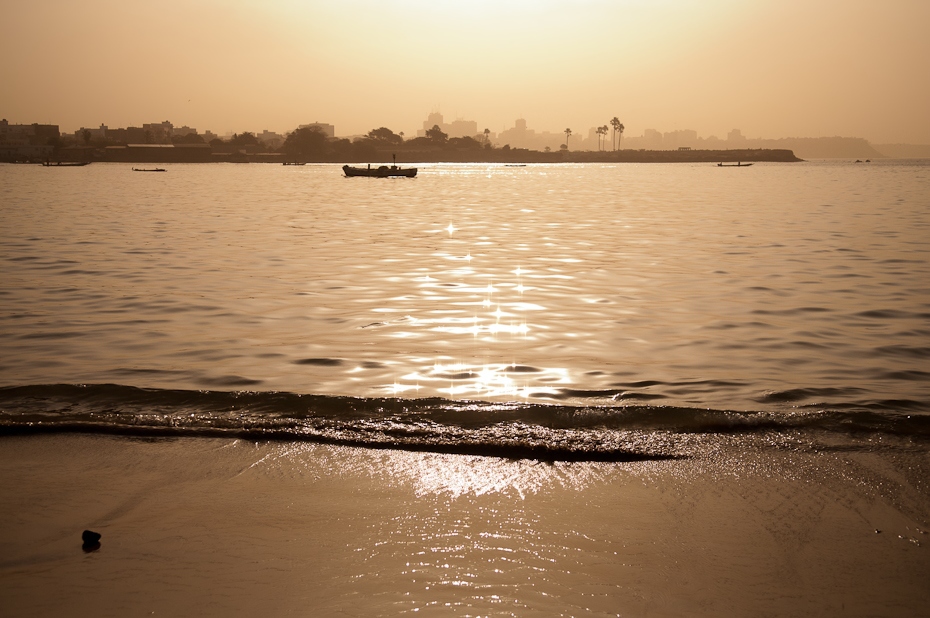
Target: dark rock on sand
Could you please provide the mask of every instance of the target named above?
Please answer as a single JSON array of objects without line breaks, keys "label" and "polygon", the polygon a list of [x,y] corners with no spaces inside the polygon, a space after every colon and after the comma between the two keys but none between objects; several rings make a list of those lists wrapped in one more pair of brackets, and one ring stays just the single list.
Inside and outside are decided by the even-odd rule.
[{"label": "dark rock on sand", "polygon": [[86,552],[94,551],[100,548],[100,544],[101,534],[88,530],[84,530],[82,534],[82,540],[83,542],[82,549]]}]

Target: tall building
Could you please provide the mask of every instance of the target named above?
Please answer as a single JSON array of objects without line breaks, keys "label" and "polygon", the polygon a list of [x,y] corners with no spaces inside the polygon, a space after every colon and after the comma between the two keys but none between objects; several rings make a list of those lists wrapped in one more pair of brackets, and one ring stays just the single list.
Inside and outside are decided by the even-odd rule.
[{"label": "tall building", "polygon": [[417,137],[425,137],[427,131],[437,126],[451,138],[460,137],[475,137],[479,135],[478,125],[476,121],[457,119],[450,123],[445,123],[443,115],[437,112],[433,112],[428,115],[427,119],[423,123],[423,128],[417,131]]},{"label": "tall building", "polygon": [[728,142],[740,143],[745,142],[747,138],[743,136],[740,129],[733,129],[728,133],[727,138]]},{"label": "tall building", "polygon": [[495,144],[499,146],[508,145],[514,148],[525,148],[535,150],[543,150],[547,147],[553,150],[558,150],[560,146],[565,140],[565,135],[561,133],[554,133],[547,131],[537,133],[534,129],[528,129],[526,119],[516,119],[514,127],[501,132],[496,136]]}]

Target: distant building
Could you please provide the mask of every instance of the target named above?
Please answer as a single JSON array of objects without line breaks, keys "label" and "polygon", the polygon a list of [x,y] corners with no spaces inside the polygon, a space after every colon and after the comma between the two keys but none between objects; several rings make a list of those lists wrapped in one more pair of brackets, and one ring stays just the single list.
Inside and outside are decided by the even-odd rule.
[{"label": "distant building", "polygon": [[197,135],[197,129],[189,127],[185,125],[186,126],[172,128],[171,133],[171,137],[183,137],[192,134]]},{"label": "distant building", "polygon": [[98,128],[95,129],[83,127],[73,133],[77,141],[84,141],[85,131],[88,132],[91,140],[104,140],[108,139],[108,127],[102,123]]},{"label": "distant building", "polygon": [[662,140],[664,149],[676,149],[685,146],[693,146],[697,145],[697,132],[693,130],[678,130],[662,134]]},{"label": "distant building", "polygon": [[166,120],[161,123],[155,123],[143,124],[143,131],[148,132],[151,136],[151,143],[168,143],[173,133],[173,127],[172,123]]},{"label": "distant building", "polygon": [[330,138],[335,138],[335,130],[334,125],[328,124],[326,123],[314,122],[308,124],[300,125],[299,128],[308,128],[317,130],[321,132],[325,135]]},{"label": "distant building", "polygon": [[740,143],[745,142],[747,138],[743,136],[740,129],[733,129],[728,133],[727,137],[727,141],[730,142]]},{"label": "distant building", "polygon": [[145,131],[140,127],[128,127],[126,128],[108,129],[106,137],[107,141],[127,144],[130,143],[145,143]]},{"label": "distant building", "polygon": [[60,137],[59,125],[42,125],[38,124],[24,125],[10,125],[6,119],[1,119],[0,124],[0,160],[7,161],[41,160],[51,155],[54,149],[52,143]]},{"label": "distant building", "polygon": [[257,139],[267,146],[273,149],[279,148],[285,142],[285,137],[274,132],[271,132],[266,129],[261,133],[256,135]]},{"label": "distant building", "polygon": [[0,143],[8,146],[31,145],[46,145],[50,139],[60,138],[59,125],[41,125],[36,123],[28,125],[21,125],[9,124],[5,118],[0,121]]},{"label": "distant building", "polygon": [[534,129],[528,129],[526,120],[521,118],[516,120],[513,128],[502,131],[497,135],[494,143],[499,146],[509,145],[513,148],[523,148],[537,150],[543,150],[547,147],[555,150],[561,146],[565,137],[563,133],[553,133],[546,131],[537,133]]},{"label": "distant building", "polygon": [[478,125],[476,121],[457,119],[450,123],[445,123],[443,115],[437,112],[433,112],[428,115],[427,119],[423,123],[423,128],[417,131],[417,137],[426,137],[426,132],[436,126],[438,126],[442,132],[447,134],[449,138],[462,137],[475,137],[479,135]]}]

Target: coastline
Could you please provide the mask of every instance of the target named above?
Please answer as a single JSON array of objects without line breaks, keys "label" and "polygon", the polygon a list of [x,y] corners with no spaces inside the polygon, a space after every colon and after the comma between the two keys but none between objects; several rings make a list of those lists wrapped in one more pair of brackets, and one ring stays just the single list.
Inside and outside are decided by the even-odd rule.
[{"label": "coastline", "polygon": [[[930,599],[924,580],[930,564],[925,520],[930,497],[926,481],[928,454],[899,444],[879,444],[870,452],[809,452],[772,449],[724,450],[702,458],[661,462],[566,464],[299,444],[201,438],[143,439],[74,435],[0,437],[0,514],[4,519],[0,584],[7,615],[213,615],[298,614],[391,615],[418,610],[432,613],[550,615],[563,613],[594,615],[707,616],[794,615],[909,616],[924,612]],[[85,527],[102,533],[101,549],[87,554],[81,550],[80,533]]]},{"label": "coastline", "polygon": [[54,162],[190,163],[269,163],[281,165],[286,162],[348,164],[356,163],[391,164],[396,153],[396,162],[404,164],[422,163],[645,163],[748,162],[802,162],[791,150],[781,149],[675,150],[560,151],[556,152],[545,152],[514,148],[447,150],[440,149],[428,150],[379,150],[371,154],[370,158],[327,156],[296,156],[283,153],[212,152],[209,148],[187,148],[168,145],[132,145],[125,147],[64,151],[50,158]]}]

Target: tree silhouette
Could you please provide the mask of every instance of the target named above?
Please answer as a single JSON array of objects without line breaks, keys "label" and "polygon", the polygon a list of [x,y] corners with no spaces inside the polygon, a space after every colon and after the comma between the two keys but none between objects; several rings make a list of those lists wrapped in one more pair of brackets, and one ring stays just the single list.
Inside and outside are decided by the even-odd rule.
[{"label": "tree silhouette", "polygon": [[316,127],[299,128],[288,135],[281,149],[286,153],[295,157],[322,157],[328,150],[328,141],[327,136]]},{"label": "tree silhouette", "polygon": [[404,140],[401,136],[394,134],[394,132],[388,128],[384,127],[382,127],[372,130],[366,135],[369,139],[387,144],[391,144],[395,145],[399,144]]},{"label": "tree silhouette", "polygon": [[490,131],[488,128],[485,128],[483,132],[484,136],[485,143],[487,144],[489,143],[489,139]]},{"label": "tree silhouette", "polygon": [[438,125],[434,125],[432,128],[426,131],[426,137],[435,142],[442,144],[446,143],[448,139],[448,135],[442,131]]},{"label": "tree silhouette", "polygon": [[203,137],[195,133],[190,133],[183,136],[171,136],[171,142],[175,144],[200,144],[205,143]]},{"label": "tree silhouette", "polygon": [[228,143],[234,147],[243,148],[251,146],[253,147],[257,147],[261,145],[260,141],[257,138],[253,132],[244,132],[240,134],[233,134]]},{"label": "tree silhouette", "polygon": [[608,132],[607,124],[596,128],[596,133],[598,136],[598,147],[600,151],[602,147],[602,139],[605,140]]},{"label": "tree silhouette", "polygon": [[85,145],[89,145],[90,142],[92,137],[90,130],[86,129],[85,128],[82,132],[82,137],[85,144]]},{"label": "tree silhouette", "polygon": [[565,145],[567,150],[568,149],[568,145],[569,139],[573,131],[569,128],[567,128],[563,131],[566,135],[566,140]]},{"label": "tree silhouette", "polygon": [[613,128],[612,143],[613,150],[616,150],[617,147],[616,142],[616,135],[618,131],[622,125],[616,115],[610,122],[611,127]]}]

